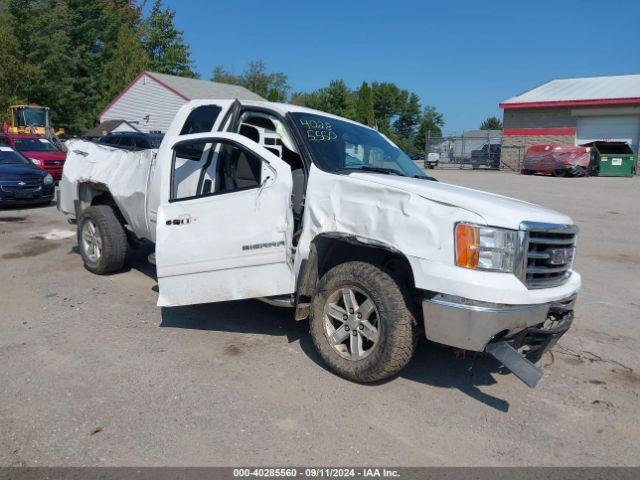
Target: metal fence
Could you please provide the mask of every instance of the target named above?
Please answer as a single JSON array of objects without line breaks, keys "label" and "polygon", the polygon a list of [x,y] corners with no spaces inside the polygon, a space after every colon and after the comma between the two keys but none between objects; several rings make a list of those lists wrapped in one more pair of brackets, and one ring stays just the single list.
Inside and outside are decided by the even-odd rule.
[{"label": "metal fence", "polygon": [[461,135],[454,135],[438,137],[427,135],[426,139],[425,152],[415,155],[413,159],[426,168],[491,169],[503,169],[515,171],[519,171],[526,146],[522,145],[503,145],[503,138],[502,131],[496,130],[489,130],[485,131],[466,132]]}]

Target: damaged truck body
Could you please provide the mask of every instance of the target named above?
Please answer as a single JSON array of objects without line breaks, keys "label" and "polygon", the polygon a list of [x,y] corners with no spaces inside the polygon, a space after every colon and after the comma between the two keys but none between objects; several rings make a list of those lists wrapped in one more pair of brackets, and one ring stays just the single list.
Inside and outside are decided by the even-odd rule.
[{"label": "damaged truck body", "polygon": [[573,270],[577,229],[568,216],[522,201],[433,181],[387,138],[373,129],[336,116],[297,106],[266,102],[199,100],[186,104],[175,117],[158,150],[132,152],[84,141],[70,141],[57,207],[76,219],[80,252],[87,269],[100,275],[123,268],[129,239],[137,237],[154,242],[160,307],[255,298],[295,308],[296,320],[309,319],[312,339],[320,356],[335,373],[352,381],[371,382],[397,374],[411,359],[420,333],[433,341],[462,349],[490,353],[530,386],[535,386],[543,373],[534,361],[570,327],[581,276]]}]

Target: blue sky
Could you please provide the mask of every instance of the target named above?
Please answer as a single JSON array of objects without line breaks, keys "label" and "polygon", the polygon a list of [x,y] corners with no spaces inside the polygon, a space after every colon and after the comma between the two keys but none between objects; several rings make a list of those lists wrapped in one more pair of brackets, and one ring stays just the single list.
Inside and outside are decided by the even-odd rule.
[{"label": "blue sky", "polygon": [[294,91],[307,91],[327,85],[331,79],[343,78],[350,87],[356,87],[364,80],[390,81],[419,95],[423,104],[433,105],[445,115],[447,133],[476,128],[485,117],[502,114],[497,105],[500,101],[554,78],[635,73],[640,73],[640,1],[565,0],[520,2],[516,1],[449,1],[429,2],[417,0],[376,1],[320,0],[311,1],[205,0],[165,0],[165,4],[176,11],[176,25],[183,30],[202,78],[209,79],[216,64],[240,73],[252,59],[263,59],[269,69],[285,72]]}]

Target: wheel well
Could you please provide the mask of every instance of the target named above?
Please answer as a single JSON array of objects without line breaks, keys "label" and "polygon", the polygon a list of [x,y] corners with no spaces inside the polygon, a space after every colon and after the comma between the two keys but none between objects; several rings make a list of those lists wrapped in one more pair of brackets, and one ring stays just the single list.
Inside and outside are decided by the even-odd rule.
[{"label": "wheel well", "polygon": [[385,245],[372,242],[368,243],[353,236],[329,234],[318,236],[312,241],[309,258],[305,263],[298,288],[298,303],[304,303],[309,302],[315,291],[318,280],[327,272],[334,267],[340,264],[351,261],[361,261],[381,267],[391,274],[398,283],[410,294],[415,293],[415,283],[412,270],[408,259],[400,252]]},{"label": "wheel well", "polygon": [[98,184],[88,183],[79,184],[79,203],[76,217],[78,217],[84,210],[90,206],[102,205],[106,205],[111,207],[120,223],[124,226],[127,222],[116,202],[106,186]]}]

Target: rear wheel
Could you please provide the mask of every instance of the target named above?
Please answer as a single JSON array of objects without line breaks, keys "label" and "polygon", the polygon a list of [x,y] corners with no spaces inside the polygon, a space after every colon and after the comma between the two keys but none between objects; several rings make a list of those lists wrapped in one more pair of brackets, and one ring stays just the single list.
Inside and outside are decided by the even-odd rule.
[{"label": "rear wheel", "polygon": [[388,273],[374,265],[362,262],[347,262],[333,268],[322,277],[313,300],[311,316],[311,334],[316,350],[333,372],[347,379],[358,382],[372,382],[389,377],[399,372],[411,360],[416,344],[416,321],[398,284]]},{"label": "rear wheel", "polygon": [[80,252],[86,268],[96,274],[105,274],[119,270],[123,267],[127,251],[127,242],[125,230],[118,220],[112,208],[105,205],[91,206],[83,211],[78,221],[78,241]]}]

